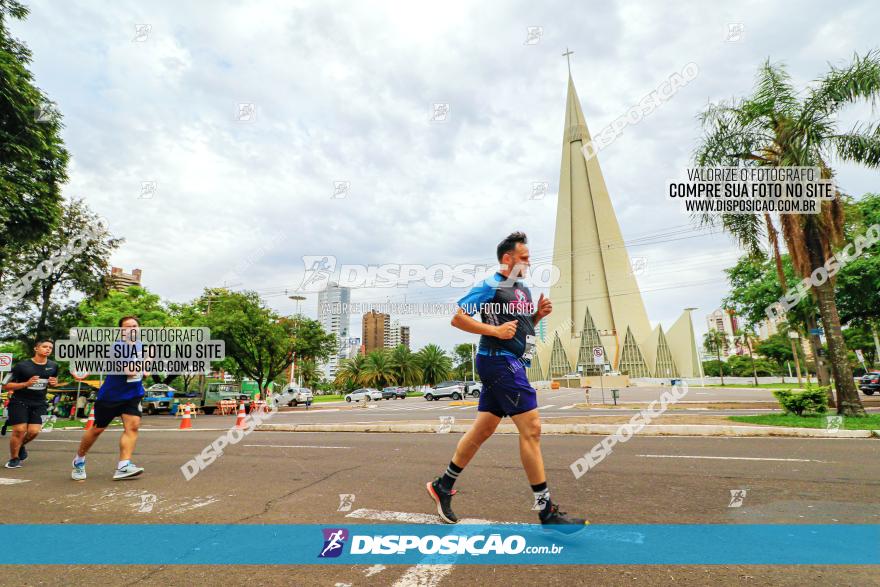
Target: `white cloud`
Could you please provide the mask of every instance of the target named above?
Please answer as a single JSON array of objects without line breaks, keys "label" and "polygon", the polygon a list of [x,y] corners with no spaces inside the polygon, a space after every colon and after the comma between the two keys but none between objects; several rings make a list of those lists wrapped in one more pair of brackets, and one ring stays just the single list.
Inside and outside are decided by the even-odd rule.
[{"label": "white cloud", "polygon": [[[870,2],[859,2],[829,13],[818,1],[792,7],[747,1],[727,10],[694,1],[668,6],[629,2],[617,6],[518,2],[504,6],[473,2],[446,2],[428,7],[410,2],[356,4],[337,2],[288,3],[259,1],[203,5],[164,1],[140,5],[34,4],[29,20],[11,27],[33,49],[36,80],[58,104],[65,117],[65,139],[73,157],[67,195],[84,197],[127,242],[113,258],[116,265],[143,268],[145,285],[167,299],[188,300],[263,249],[241,274],[246,287],[266,292],[272,306],[289,313],[295,308],[279,291],[299,285],[302,255],[333,254],[343,263],[431,263],[492,260],[496,241],[515,227],[528,231],[535,251],[552,251],[566,77],[564,47],[573,49],[572,71],[591,131],[597,132],[686,63],[697,62],[701,75],[652,116],[633,127],[598,156],[626,239],[689,222],[663,198],[663,185],[687,164],[699,132],[695,115],[707,102],[749,92],[757,66],[765,58],[786,62],[800,85],[824,72],[827,61],[839,62],[876,44],[876,18]],[[669,325],[686,305],[700,306],[699,316],[717,307],[727,288],[718,259],[733,259],[736,251],[726,236],[652,244],[629,252],[648,257],[647,271],[640,279],[651,319]],[[403,319],[418,347],[433,340],[447,347],[464,338],[440,318]],[[839,180],[853,195],[875,187],[877,174],[841,165]],[[405,291],[356,291],[354,301],[401,299]],[[461,292],[411,290],[409,298],[451,301]],[[449,102],[451,115],[446,123],[430,122],[432,103]],[[258,115],[253,123],[234,120],[240,103],[254,103]],[[543,200],[529,200],[531,182],[549,181],[551,193]],[[743,22],[743,39],[733,44],[724,40],[729,23]],[[538,45],[524,45],[527,26],[542,26],[545,34]],[[335,180],[352,182],[346,199],[331,199]],[[138,199],[143,181],[158,182],[154,199]],[[136,23],[152,26],[146,42],[133,41]],[[714,283],[676,289],[660,287],[715,278]],[[303,308],[314,315],[316,300],[310,299]]]}]

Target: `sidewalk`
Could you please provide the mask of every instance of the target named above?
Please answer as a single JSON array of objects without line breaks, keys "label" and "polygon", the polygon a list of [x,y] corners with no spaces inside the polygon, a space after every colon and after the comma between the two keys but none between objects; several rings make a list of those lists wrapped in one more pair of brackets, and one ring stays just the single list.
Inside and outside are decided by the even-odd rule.
[{"label": "sidewalk", "polygon": [[[834,431],[818,428],[804,428],[769,426],[761,426],[729,421],[724,416],[668,415],[662,417],[665,424],[647,424],[637,435],[644,436],[794,437],[807,438],[880,438],[880,430],[840,430]],[[415,433],[438,433],[441,423],[437,420],[410,420],[393,422],[359,423],[300,424],[265,423],[257,427],[257,431],[314,432]],[[543,419],[542,434],[610,435],[616,433],[622,424],[629,422],[631,416],[571,416]],[[448,429],[452,433],[465,433],[468,429],[472,420],[459,420]],[[496,431],[502,434],[516,434],[518,429],[511,423],[502,423]]]}]

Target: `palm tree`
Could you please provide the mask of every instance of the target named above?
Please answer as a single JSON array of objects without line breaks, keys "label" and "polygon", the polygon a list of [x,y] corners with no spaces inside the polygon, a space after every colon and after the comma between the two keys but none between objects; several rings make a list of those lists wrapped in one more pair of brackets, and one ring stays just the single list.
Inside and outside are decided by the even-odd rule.
[{"label": "palm tree", "polygon": [[360,378],[360,383],[366,386],[381,389],[389,385],[396,383],[397,379],[390,358],[390,354],[384,349],[379,349],[371,352],[366,356]]},{"label": "palm tree", "polygon": [[755,361],[753,353],[753,345],[757,340],[757,338],[751,330],[738,329],[735,333],[734,340],[735,344],[746,348],[751,362],[755,386],[759,386],[755,365]]},{"label": "palm tree", "polygon": [[[842,68],[833,68],[802,96],[795,90],[784,67],[767,61],[760,69],[754,94],[748,98],[712,105],[700,115],[706,133],[694,156],[698,165],[787,166],[819,167],[823,179],[833,178],[833,172],[828,163],[835,155],[839,161],[858,163],[871,167],[880,167],[880,124],[862,126],[857,124],[850,131],[838,132],[836,116],[843,106],[863,99],[876,100],[880,95],[880,53],[873,51],[861,58],[856,54],[852,63]],[[842,245],[844,213],[840,196],[837,192],[833,200],[822,200],[820,214],[777,214],[776,219],[796,270],[802,277],[808,277],[832,255],[832,247]],[[816,300],[828,343],[831,367],[837,392],[838,413],[848,416],[861,416],[865,413],[854,384],[835,301],[833,278],[810,289]],[[749,253],[759,253],[765,229],[771,239],[775,236],[774,220],[751,215],[722,215],[718,217],[703,216],[702,220],[710,224],[720,223]]]},{"label": "palm tree", "polygon": [[417,356],[411,352],[409,348],[404,345],[399,345],[390,351],[390,359],[391,367],[398,385],[409,387],[416,385],[420,382],[421,371],[418,363]]},{"label": "palm tree", "polygon": [[349,390],[355,389],[360,383],[361,377],[363,373],[366,359],[364,355],[358,354],[353,357],[341,361],[337,370],[334,382],[335,385],[343,388]]},{"label": "palm tree", "polygon": [[729,344],[729,340],[727,334],[719,330],[711,329],[704,335],[703,345],[707,352],[716,354],[719,366],[721,381],[721,385],[724,386],[723,371],[723,363],[721,359],[721,354]]},{"label": "palm tree", "polygon": [[452,359],[439,347],[433,344],[429,344],[424,347],[417,353],[418,363],[421,369],[421,384],[434,385],[444,380],[449,378],[452,370]]}]

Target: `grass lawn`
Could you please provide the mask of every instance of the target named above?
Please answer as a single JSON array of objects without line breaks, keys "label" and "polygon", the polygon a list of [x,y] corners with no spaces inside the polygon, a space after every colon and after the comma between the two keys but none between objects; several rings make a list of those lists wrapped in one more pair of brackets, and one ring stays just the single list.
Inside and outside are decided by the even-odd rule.
[{"label": "grass lawn", "polygon": [[[68,428],[85,428],[85,423],[77,419],[58,418],[58,419],[54,421],[53,429]],[[117,418],[111,422],[110,427],[117,426],[121,426],[121,420]]]},{"label": "grass lawn", "polygon": [[[792,414],[767,414],[765,415],[739,416],[731,416],[727,418],[733,421],[754,424],[793,427],[818,428],[826,428],[826,416],[821,415],[800,417]],[[880,429],[880,414],[872,414],[864,418],[848,417],[843,417],[842,428],[850,430],[869,430]],[[834,412],[828,415],[836,415]]]}]

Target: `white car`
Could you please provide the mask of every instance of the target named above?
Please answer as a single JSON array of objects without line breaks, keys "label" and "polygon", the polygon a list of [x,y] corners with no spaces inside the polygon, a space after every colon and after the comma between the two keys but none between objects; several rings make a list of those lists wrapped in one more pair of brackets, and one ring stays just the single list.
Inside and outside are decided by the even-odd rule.
[{"label": "white car", "polygon": [[275,405],[279,407],[282,406],[291,406],[295,407],[300,404],[306,404],[312,401],[313,397],[312,391],[307,388],[301,388],[286,386],[280,394],[274,396]]},{"label": "white car", "polygon": [[456,401],[461,399],[465,396],[464,385],[458,381],[446,381],[437,384],[434,388],[429,388],[423,393],[423,397],[428,401],[436,401],[443,397],[448,397]]},{"label": "white car", "polygon": [[362,388],[350,393],[345,396],[345,402],[359,401],[363,400],[368,402],[373,400],[377,401],[382,400],[382,392],[376,389],[370,388]]}]

